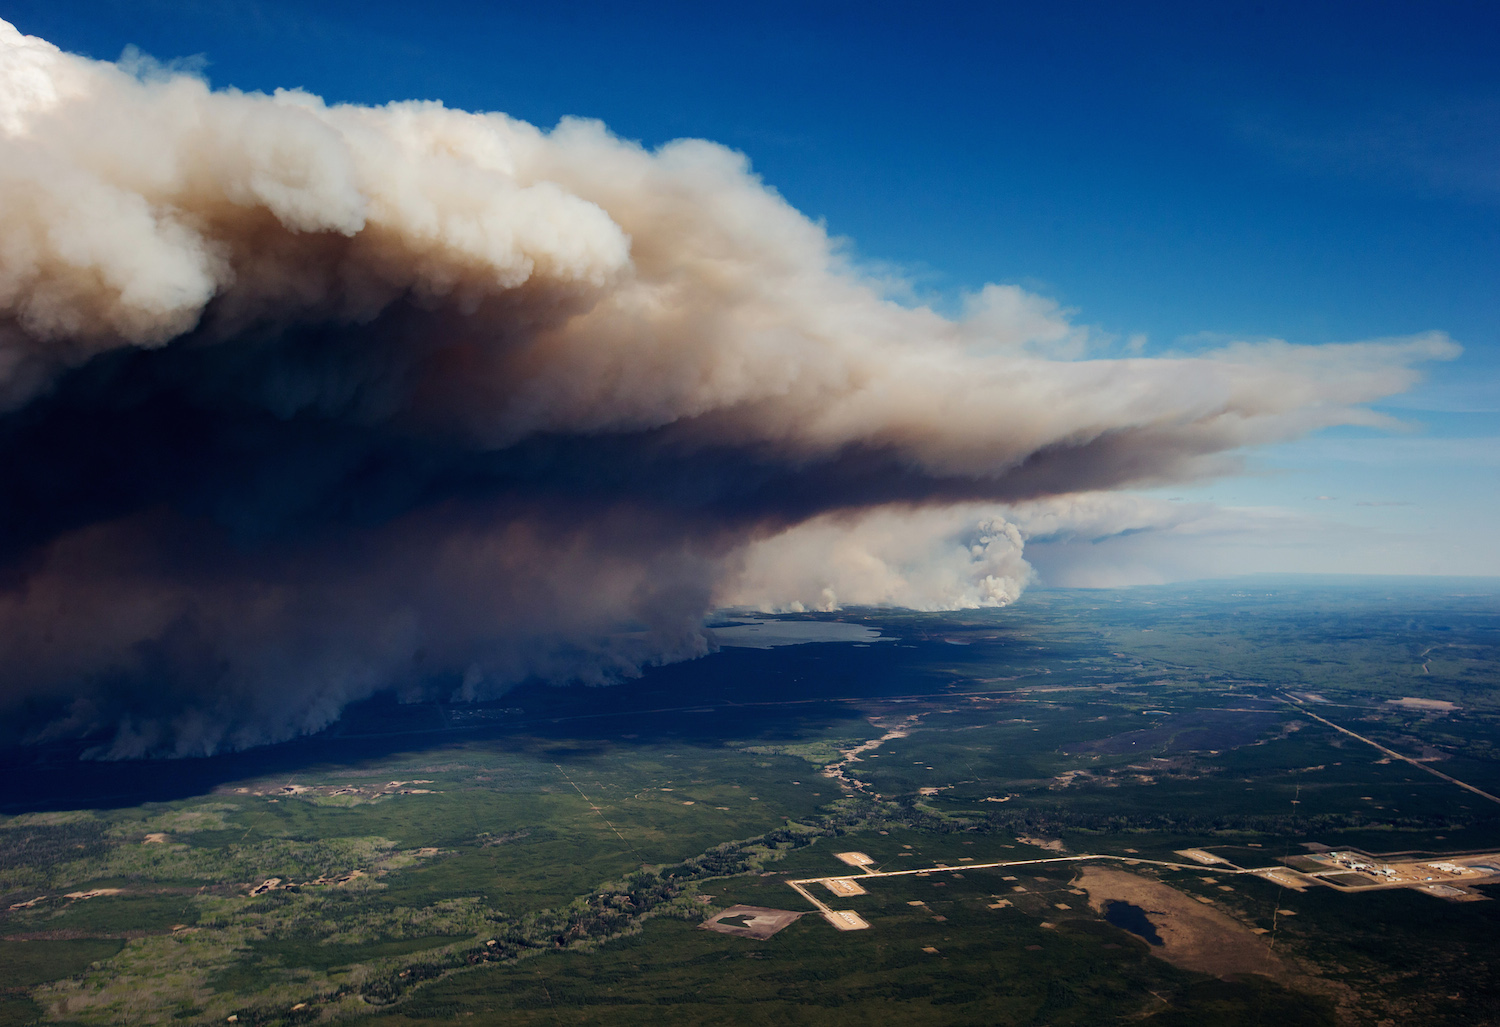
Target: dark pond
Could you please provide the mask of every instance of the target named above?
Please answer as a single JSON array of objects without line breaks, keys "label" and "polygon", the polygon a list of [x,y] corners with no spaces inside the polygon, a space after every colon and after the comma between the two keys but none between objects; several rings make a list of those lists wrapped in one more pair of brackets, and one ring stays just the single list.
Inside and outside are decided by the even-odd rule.
[{"label": "dark pond", "polygon": [[1159,946],[1164,943],[1153,925],[1149,920],[1144,909],[1133,904],[1121,901],[1110,901],[1106,906],[1105,919],[1110,924],[1135,934],[1153,945]]}]

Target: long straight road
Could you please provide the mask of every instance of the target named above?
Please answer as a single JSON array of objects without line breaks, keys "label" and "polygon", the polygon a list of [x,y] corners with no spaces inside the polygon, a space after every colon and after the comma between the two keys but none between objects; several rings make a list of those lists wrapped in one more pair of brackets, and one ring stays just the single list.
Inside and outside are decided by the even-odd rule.
[{"label": "long straight road", "polygon": [[897,871],[877,871],[866,868],[860,874],[832,875],[786,881],[787,885],[815,906],[830,924],[840,930],[861,929],[870,926],[857,913],[833,909],[814,895],[807,886],[824,885],[833,881],[851,881],[865,883],[877,878],[930,875],[940,873],[1096,860],[1114,860],[1130,865],[1144,864],[1219,875],[1248,874],[1265,877],[1283,885],[1303,876],[1284,866],[1272,866],[1257,868],[1242,868],[1226,861],[1209,865],[1192,863],[1183,863],[1109,854],[1083,854],[1077,855],[954,865],[945,865]]},{"label": "long straight road", "polygon": [[1335,730],[1358,740],[1378,750],[1391,758],[1399,760],[1488,800],[1500,805],[1500,797],[1487,792],[1438,770],[1420,761],[1389,748],[1373,740],[1332,722],[1310,711],[1302,704],[1290,698],[1283,697],[1288,703],[1310,718]]}]

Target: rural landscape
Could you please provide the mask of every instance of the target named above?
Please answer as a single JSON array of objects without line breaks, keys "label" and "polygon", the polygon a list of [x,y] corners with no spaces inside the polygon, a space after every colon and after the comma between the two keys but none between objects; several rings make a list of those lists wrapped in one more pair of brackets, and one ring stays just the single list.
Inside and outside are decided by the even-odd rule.
[{"label": "rural landscape", "polygon": [[298,1023],[353,1018],[360,1023],[855,1023],[892,1012],[904,1023],[1490,1023],[1500,999],[1490,967],[1500,941],[1499,701],[1500,595],[1483,583],[1386,581],[1375,587],[1270,577],[1199,585],[1090,591],[1038,590],[1010,609],[940,614],[881,611],[720,619],[721,651],[609,688],[522,686],[493,704],[365,704],[317,738],[199,761],[81,762],[64,746],[9,757],[0,834],[0,1023]]},{"label": "rural landscape", "polygon": [[0,1027],[1500,1027],[1500,69],[1500,5],[1469,0],[1184,3],[800,2],[333,3],[286,0],[7,0],[0,14]]}]

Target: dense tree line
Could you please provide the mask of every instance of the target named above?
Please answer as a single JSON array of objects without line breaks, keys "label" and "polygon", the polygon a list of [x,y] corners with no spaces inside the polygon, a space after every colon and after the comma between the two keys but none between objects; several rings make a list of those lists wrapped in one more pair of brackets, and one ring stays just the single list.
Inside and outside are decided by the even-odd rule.
[{"label": "dense tree line", "polygon": [[1356,830],[1413,831],[1449,831],[1495,824],[1497,817],[1466,817],[1461,821],[1441,815],[1374,815],[1356,811],[1308,815],[1294,814],[1234,814],[1196,813],[1188,810],[1121,813],[1080,812],[1061,807],[1018,807],[986,815],[985,829],[1016,834],[1056,835],[1065,832],[1084,832],[1102,834],[1151,832],[1155,833],[1212,835],[1235,834],[1261,834],[1282,837],[1306,838],[1322,833]]},{"label": "dense tree line", "polygon": [[[510,962],[546,951],[594,946],[640,929],[641,920],[651,915],[702,916],[703,907],[681,901],[696,883],[760,871],[768,863],[825,837],[896,828],[944,834],[1056,835],[1066,833],[1122,834],[1148,832],[1195,834],[1255,834],[1304,838],[1319,833],[1361,829],[1412,830],[1455,829],[1458,825],[1440,816],[1376,817],[1357,812],[1311,815],[1226,815],[1173,811],[1111,814],[1074,811],[1063,805],[1012,807],[984,814],[949,815],[911,798],[896,801],[850,798],[838,803],[814,824],[789,824],[755,838],[724,843],[673,865],[643,869],[562,907],[515,918],[492,912],[487,918],[493,926],[492,936],[479,943],[424,957],[360,985],[340,988],[340,995],[352,989],[373,1005],[397,1002],[411,987],[465,967],[494,962]],[[239,1022],[245,1025],[287,1017],[287,1010],[243,1009]],[[1050,1008],[1064,1008],[1077,1000],[1075,995],[1054,989],[1046,997]]]},{"label": "dense tree line", "polygon": [[115,844],[104,836],[103,825],[90,821],[44,825],[34,824],[4,828],[0,848],[0,873],[29,868],[46,868],[57,864],[102,857]]}]

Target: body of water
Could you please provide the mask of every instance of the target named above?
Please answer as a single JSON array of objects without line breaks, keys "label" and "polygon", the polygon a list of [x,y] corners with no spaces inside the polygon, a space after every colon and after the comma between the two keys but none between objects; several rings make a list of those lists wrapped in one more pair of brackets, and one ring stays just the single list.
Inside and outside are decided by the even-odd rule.
[{"label": "body of water", "polygon": [[1105,919],[1110,924],[1135,934],[1155,946],[1161,946],[1164,942],[1142,907],[1124,901],[1110,901],[1105,908]]}]

